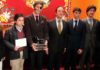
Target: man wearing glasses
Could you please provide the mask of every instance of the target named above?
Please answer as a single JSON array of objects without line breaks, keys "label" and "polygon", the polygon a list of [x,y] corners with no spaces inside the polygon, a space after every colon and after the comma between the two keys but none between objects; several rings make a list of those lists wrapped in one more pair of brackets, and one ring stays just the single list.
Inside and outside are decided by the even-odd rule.
[{"label": "man wearing glasses", "polygon": [[48,33],[47,26],[46,22],[47,23],[46,19],[42,16],[40,14],[42,10],[44,3],[41,1],[36,1],[33,6],[34,10],[34,12],[30,15],[27,17],[26,18],[25,22],[26,20],[26,26],[25,24],[27,31],[27,37],[29,45],[31,48],[30,54],[31,66],[31,70],[34,70],[35,68],[36,63],[37,65],[37,70],[42,70],[42,65],[43,67],[42,63],[43,65],[43,53],[44,55],[45,51],[44,52],[45,48],[40,49],[42,48],[38,49],[40,48],[37,49],[37,47],[42,47],[38,45],[39,43],[43,44],[47,47]]}]

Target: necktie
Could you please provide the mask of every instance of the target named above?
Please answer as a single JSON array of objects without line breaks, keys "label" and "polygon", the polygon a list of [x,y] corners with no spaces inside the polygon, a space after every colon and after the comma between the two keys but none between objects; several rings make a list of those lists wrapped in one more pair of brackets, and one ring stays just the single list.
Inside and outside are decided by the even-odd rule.
[{"label": "necktie", "polygon": [[39,22],[39,16],[36,16],[36,21],[38,25]]},{"label": "necktie", "polygon": [[61,20],[58,20],[58,32],[61,33]]},{"label": "necktie", "polygon": [[91,30],[93,26],[93,24],[92,19],[89,19],[90,24],[89,22],[90,28]]},{"label": "necktie", "polygon": [[76,30],[77,26],[77,20],[75,20],[75,25],[74,27]]}]

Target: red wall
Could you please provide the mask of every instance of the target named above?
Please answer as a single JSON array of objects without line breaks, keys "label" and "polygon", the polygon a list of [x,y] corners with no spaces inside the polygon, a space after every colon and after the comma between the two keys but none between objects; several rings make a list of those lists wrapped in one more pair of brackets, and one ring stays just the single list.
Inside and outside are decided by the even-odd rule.
[{"label": "red wall", "polygon": [[[70,17],[71,19],[73,15],[72,10],[74,7],[80,7],[82,10],[81,18],[87,17],[86,16],[86,10],[87,6],[91,4],[96,5],[97,9],[97,11],[95,15],[95,18],[100,19],[100,16],[97,15],[100,15],[99,11],[100,13],[100,5],[99,7],[100,3],[100,0],[70,0],[72,1],[71,4],[71,8]],[[10,8],[15,8],[15,12],[13,13],[22,13],[26,16],[32,13],[33,9],[32,11],[32,8],[27,7],[25,3],[25,0],[7,0],[7,6]],[[47,19],[53,19],[55,16],[55,8],[58,6],[64,6],[64,1],[66,0],[51,0],[51,1],[48,7],[43,10],[41,14],[47,17]]]},{"label": "red wall", "polygon": [[[14,8],[15,10],[14,14],[15,13],[22,13],[26,16],[32,13],[33,10],[27,6],[26,7],[25,0],[7,0],[7,6],[10,8]],[[48,7],[44,9],[43,10],[41,14],[47,17],[47,19],[51,19],[55,17],[55,10],[57,6],[64,6],[64,0],[51,0],[51,1]]]}]

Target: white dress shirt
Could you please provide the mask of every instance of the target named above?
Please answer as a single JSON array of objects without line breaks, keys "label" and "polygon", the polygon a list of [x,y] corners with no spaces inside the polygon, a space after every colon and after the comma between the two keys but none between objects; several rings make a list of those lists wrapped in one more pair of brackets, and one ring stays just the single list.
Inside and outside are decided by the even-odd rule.
[{"label": "white dress shirt", "polygon": [[77,19],[73,18],[73,29],[75,26],[76,22],[74,21],[77,21],[77,25],[78,27],[79,19]]},{"label": "white dress shirt", "polygon": [[93,19],[92,19],[88,17],[87,18],[88,23],[93,25]]}]

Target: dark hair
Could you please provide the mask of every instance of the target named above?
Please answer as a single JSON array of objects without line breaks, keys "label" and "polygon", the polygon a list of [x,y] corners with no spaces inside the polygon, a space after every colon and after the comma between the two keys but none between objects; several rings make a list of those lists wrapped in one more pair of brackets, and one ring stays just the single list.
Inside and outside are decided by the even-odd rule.
[{"label": "dark hair", "polygon": [[37,4],[41,4],[42,5],[41,10],[43,8],[44,4],[44,2],[42,1],[36,1],[33,5],[34,9]]},{"label": "dark hair", "polygon": [[94,9],[96,12],[96,6],[92,5],[89,5],[86,10],[87,13],[90,9]]},{"label": "dark hair", "polygon": [[24,14],[19,13],[15,14],[14,19],[14,21],[18,21],[16,20],[20,17],[25,17],[22,15]]},{"label": "dark hair", "polygon": [[81,9],[77,7],[73,9],[73,14],[76,10],[77,11],[81,13]]},{"label": "dark hair", "polygon": [[55,11],[56,12],[57,12],[58,8],[62,7],[63,8],[62,6],[58,6]]}]

